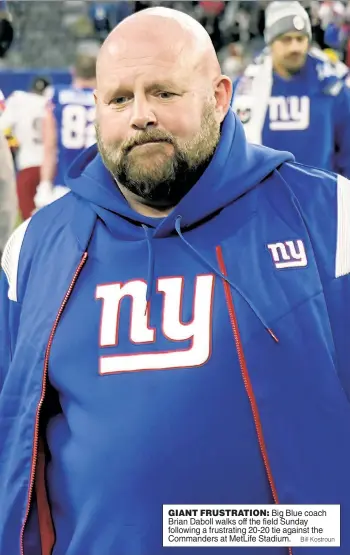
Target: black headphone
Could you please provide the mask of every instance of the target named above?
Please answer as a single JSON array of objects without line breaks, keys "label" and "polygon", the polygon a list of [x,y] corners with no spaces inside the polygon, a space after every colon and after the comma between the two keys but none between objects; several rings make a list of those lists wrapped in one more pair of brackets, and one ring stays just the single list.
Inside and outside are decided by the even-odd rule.
[{"label": "black headphone", "polygon": [[0,18],[0,58],[3,58],[6,53],[10,47],[13,41],[14,35],[14,30],[9,16],[6,14]]}]

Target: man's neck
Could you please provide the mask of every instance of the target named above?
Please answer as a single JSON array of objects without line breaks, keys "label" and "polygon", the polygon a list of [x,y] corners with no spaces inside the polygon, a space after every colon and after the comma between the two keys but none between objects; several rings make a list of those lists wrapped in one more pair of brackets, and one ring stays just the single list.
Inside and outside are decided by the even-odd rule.
[{"label": "man's neck", "polygon": [[130,191],[125,187],[119,184],[118,186],[121,192],[131,208],[137,213],[146,217],[153,218],[159,218],[159,219],[167,217],[170,214],[174,207],[166,207],[147,204],[143,199]]},{"label": "man's neck", "polygon": [[279,64],[274,64],[273,68],[275,73],[282,78],[286,80],[290,80],[292,78],[292,74],[282,66],[278,65]]},{"label": "man's neck", "polygon": [[201,177],[205,171],[211,160],[213,155],[212,155],[195,169],[185,172],[178,176],[177,183],[172,183],[173,192],[177,192],[177,196],[173,194],[172,199],[167,203],[160,201],[148,201],[137,195],[115,180],[118,187],[131,208],[141,215],[152,218],[166,218],[178,204],[188,193]]}]

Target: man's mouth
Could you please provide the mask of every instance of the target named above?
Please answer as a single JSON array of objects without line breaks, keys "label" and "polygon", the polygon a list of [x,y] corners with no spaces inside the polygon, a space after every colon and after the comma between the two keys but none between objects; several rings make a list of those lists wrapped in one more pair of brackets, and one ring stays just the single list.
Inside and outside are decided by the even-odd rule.
[{"label": "man's mouth", "polygon": [[294,61],[294,60],[298,60],[302,58],[302,55],[298,53],[293,54],[289,55],[288,59]]},{"label": "man's mouth", "polygon": [[151,140],[140,143],[135,144],[128,148],[128,152],[129,152],[136,147],[141,146],[157,143],[169,143],[169,141],[162,139],[149,139]]}]

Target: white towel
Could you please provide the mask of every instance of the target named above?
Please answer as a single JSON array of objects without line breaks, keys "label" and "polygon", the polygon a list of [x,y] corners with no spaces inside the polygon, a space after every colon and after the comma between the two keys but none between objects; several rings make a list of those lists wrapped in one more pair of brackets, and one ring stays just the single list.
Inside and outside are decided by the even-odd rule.
[{"label": "white towel", "polygon": [[268,51],[261,55],[257,63],[252,64],[247,67],[242,78],[242,87],[238,84],[236,93],[235,93],[232,105],[233,109],[238,115],[245,114],[246,118],[242,117],[245,132],[248,142],[256,144],[262,144],[262,133],[271,94],[273,79],[272,60]]}]

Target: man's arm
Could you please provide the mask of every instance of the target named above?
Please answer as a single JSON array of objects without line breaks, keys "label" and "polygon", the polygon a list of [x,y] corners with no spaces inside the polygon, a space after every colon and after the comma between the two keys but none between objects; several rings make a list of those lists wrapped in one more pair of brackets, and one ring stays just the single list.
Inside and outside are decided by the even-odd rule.
[{"label": "man's arm", "polygon": [[329,317],[333,335],[337,362],[337,369],[344,389],[350,402],[350,181],[339,175],[336,184],[336,207],[337,221],[335,250],[333,259],[334,269],[334,279],[327,281],[324,286],[324,293],[327,305]]},{"label": "man's arm", "polygon": [[56,121],[53,112],[52,107],[48,105],[43,121],[43,148],[44,152],[43,163],[41,167],[41,182],[46,181],[52,183],[54,179],[56,171],[57,155],[57,130]]},{"label": "man's arm", "polygon": [[10,302],[8,298],[8,283],[4,271],[1,271],[0,276],[0,392],[1,392],[10,363],[12,355],[11,350],[10,332],[9,325],[9,320]]},{"label": "man's arm", "polygon": [[5,137],[1,131],[0,133],[0,252],[2,252],[9,237],[14,228],[17,216],[17,207],[16,184],[14,166],[11,153]]},{"label": "man's arm", "polygon": [[323,289],[323,294],[327,309],[328,317],[327,325],[331,328],[334,346],[335,367],[342,385],[350,402],[350,180],[338,175],[299,164],[285,164],[281,170],[281,174],[291,191],[308,231],[319,274]]},{"label": "man's arm", "polygon": [[34,198],[34,202],[37,209],[41,208],[53,201],[53,183],[56,171],[57,159],[57,126],[53,111],[52,105],[50,103],[47,107],[43,122],[43,162],[41,168],[40,179],[40,183],[37,188],[36,194]]},{"label": "man's arm", "polygon": [[15,347],[20,316],[21,304],[18,298],[18,271],[20,254],[25,234],[30,220],[26,220],[13,232],[6,245],[1,259],[0,278],[0,393],[10,366]]},{"label": "man's arm", "polygon": [[0,128],[2,132],[3,132],[9,128],[12,128],[15,122],[16,107],[16,103],[15,94],[12,94],[4,103],[4,108],[1,114],[0,119]]},{"label": "man's arm", "polygon": [[335,148],[334,171],[347,178],[350,178],[350,89],[344,85],[338,96],[335,97],[335,112],[334,116],[335,126]]}]

